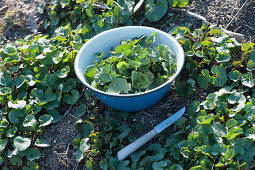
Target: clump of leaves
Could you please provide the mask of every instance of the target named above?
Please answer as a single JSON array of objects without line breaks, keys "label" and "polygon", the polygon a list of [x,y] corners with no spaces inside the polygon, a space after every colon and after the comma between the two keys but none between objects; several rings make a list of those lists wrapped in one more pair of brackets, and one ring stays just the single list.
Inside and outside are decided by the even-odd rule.
[{"label": "clump of leaves", "polygon": [[[60,26],[64,26],[70,24],[74,29],[78,25],[83,27],[81,31],[84,34],[86,34],[86,40],[97,34],[103,31],[116,27],[120,25],[132,25],[132,22],[130,18],[134,4],[134,0],[119,0],[117,4],[112,0],[101,1],[81,0],[64,0],[56,1],[52,1],[50,6],[46,9],[48,13],[50,19],[49,21],[45,21],[43,25],[43,29],[48,30],[51,34]],[[44,9],[40,9],[41,12]]]},{"label": "clump of leaves", "polygon": [[[120,142],[124,143],[124,146],[119,142],[118,137],[123,135],[116,136],[115,130],[120,130],[124,136],[130,132],[130,127],[120,127],[123,122],[117,122],[115,118],[108,117],[103,121],[105,126],[99,128],[101,133],[99,133],[97,141],[100,141],[97,146],[106,149],[100,151],[105,155],[99,165],[103,170],[111,167],[137,169],[141,168],[156,169],[162,169],[166,168],[175,169],[242,169],[251,167],[251,163],[253,159],[255,151],[254,137],[255,131],[254,127],[255,119],[254,115],[255,101],[254,81],[255,77],[253,71],[252,62],[254,58],[254,43],[249,43],[241,44],[236,40],[227,36],[217,27],[204,24],[201,29],[197,29],[192,32],[187,27],[180,27],[171,31],[172,35],[182,44],[186,54],[185,69],[187,73],[185,80],[176,84],[177,92],[180,95],[194,97],[194,91],[200,91],[204,89],[210,89],[211,93],[210,92],[202,103],[199,95],[199,101],[192,101],[190,102],[187,114],[174,124],[175,133],[166,138],[165,143],[158,144],[152,144],[145,149],[144,147],[134,153],[126,161],[118,161],[115,156],[116,152],[128,144],[133,141],[131,136],[122,138]],[[235,61],[241,62],[241,65],[235,65]]]},{"label": "clump of leaves", "polygon": [[188,5],[189,1],[189,0],[155,0],[146,0],[145,5],[145,16],[148,20],[152,22],[156,22],[160,20],[167,12],[168,8],[168,4],[173,7],[184,7]]},{"label": "clump of leaves", "polygon": [[41,158],[41,148],[50,146],[49,142],[40,138],[46,126],[59,121],[61,118],[59,107],[64,104],[76,104],[80,95],[77,89],[77,81],[74,77],[73,66],[74,58],[83,40],[79,35],[67,25],[66,27],[59,27],[55,32],[53,37],[43,36],[40,35],[36,36],[29,35],[22,40],[18,40],[14,43],[6,43],[0,51],[2,59],[0,77],[0,148],[2,160],[0,164],[9,162],[18,167],[38,167],[34,160]]},{"label": "clump of leaves", "polygon": [[176,63],[174,54],[167,45],[161,44],[156,46],[153,44],[156,39],[156,33],[152,33],[147,39],[144,35],[139,38],[135,38],[134,40],[123,40],[120,45],[116,47],[114,51],[111,51],[112,55],[104,59],[101,59],[103,55],[100,51],[98,54],[97,52],[95,56],[99,58],[99,61],[95,61],[94,64],[88,67],[85,73],[85,75],[90,84],[94,87],[105,92],[122,94],[137,93],[146,91],[156,87],[162,84],[168,80],[172,76],[173,76],[176,70]]}]

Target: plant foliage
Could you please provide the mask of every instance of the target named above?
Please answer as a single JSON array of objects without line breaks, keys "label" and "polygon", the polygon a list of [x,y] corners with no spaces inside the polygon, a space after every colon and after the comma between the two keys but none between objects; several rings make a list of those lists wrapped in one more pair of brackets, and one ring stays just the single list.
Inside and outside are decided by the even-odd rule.
[{"label": "plant foliage", "polygon": [[[75,115],[87,120],[80,119],[75,123],[75,127],[82,132],[74,138],[73,145],[77,150],[74,156],[77,162],[84,160],[86,169],[98,168],[105,169],[217,169],[243,169],[251,167],[255,151],[255,127],[255,114],[254,66],[255,58],[254,43],[241,43],[234,39],[227,36],[217,27],[204,24],[201,28],[193,31],[185,27],[176,28],[170,32],[182,45],[186,53],[185,70],[187,76],[176,82],[176,92],[181,96],[193,98],[200,91],[206,90],[211,91],[198,101],[192,100],[189,104],[188,112],[172,126],[176,133],[166,137],[162,135],[155,136],[161,142],[153,143],[138,150],[125,161],[117,161],[116,156],[117,151],[136,139],[132,132],[141,130],[142,124],[133,124],[129,127],[124,122],[131,121],[132,115],[121,112],[104,116],[83,113],[87,106],[81,105],[77,109]],[[50,21],[44,24],[50,31],[51,36],[46,35],[28,36],[21,40],[6,43],[0,51],[1,56],[0,89],[0,164],[2,169],[8,169],[2,166],[19,169],[40,169],[37,162],[43,152],[43,148],[51,146],[50,142],[42,138],[45,127],[61,120],[61,106],[72,105],[77,101],[80,95],[80,87],[73,72],[73,61],[80,47],[91,37],[102,30],[131,22],[124,14],[132,15],[132,8],[135,1],[117,1],[121,7],[108,0],[103,6],[98,2],[81,0],[71,1],[60,0],[62,1],[53,1],[48,11],[50,15]],[[87,100],[93,102],[90,93],[85,91]],[[47,5],[42,5],[39,12],[42,13]],[[119,68],[125,68],[125,64],[120,64]]]},{"label": "plant foliage", "polygon": [[175,56],[173,52],[169,48],[169,47],[163,44],[160,44],[156,46],[153,44],[156,39],[156,33],[152,33],[147,39],[144,35],[139,38],[131,40],[130,39],[121,41],[120,45],[116,47],[114,51],[111,51],[112,55],[108,57],[108,56],[102,59],[103,53],[99,52],[94,55],[98,57],[99,61],[96,60],[93,65],[88,66],[88,68],[85,73],[85,75],[90,84],[97,89],[111,93],[123,94],[134,93],[142,92],[156,87],[162,84],[166,81],[175,73],[176,69]]}]

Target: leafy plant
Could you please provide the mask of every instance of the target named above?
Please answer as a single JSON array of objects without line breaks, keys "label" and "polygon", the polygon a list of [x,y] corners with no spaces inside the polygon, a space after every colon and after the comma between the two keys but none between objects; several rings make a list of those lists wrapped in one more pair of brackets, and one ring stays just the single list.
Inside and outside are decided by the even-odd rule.
[{"label": "leafy plant", "polygon": [[167,46],[163,44],[153,47],[156,37],[156,33],[152,33],[148,38],[141,36],[140,38],[132,40],[125,40],[121,42],[121,45],[117,46],[114,51],[111,52],[112,56],[101,59],[103,55],[100,51],[95,56],[99,58],[99,61],[95,61],[94,64],[88,67],[85,73],[86,78],[92,86],[103,91],[111,93],[118,93],[122,94],[142,92],[156,87],[162,84],[170,78],[174,74],[176,69],[175,56],[173,52]]},{"label": "leafy plant", "polygon": [[134,0],[118,0],[118,3],[114,3],[113,0],[102,1],[80,0],[76,0],[72,1],[66,0],[68,1],[52,1],[52,3],[47,11],[51,20],[44,22],[43,27],[45,30],[49,29],[51,34],[53,34],[55,29],[56,29],[60,26],[65,26],[63,25],[71,24],[72,28],[74,28],[78,25],[83,28],[80,30],[83,34],[82,38],[88,39],[97,34],[103,31],[116,27],[120,25],[130,25],[133,23],[130,19],[132,12],[134,4]]},{"label": "leafy plant", "polygon": [[[73,140],[73,147],[77,149],[75,156],[77,162],[86,160],[85,168],[118,169],[211,169],[241,169],[250,168],[255,152],[254,136],[255,131],[254,126],[255,122],[254,115],[255,110],[254,69],[254,43],[241,43],[234,39],[227,36],[217,27],[204,24],[201,28],[193,31],[185,27],[176,28],[170,32],[182,45],[186,53],[185,74],[180,81],[176,82],[176,93],[192,99],[199,94],[199,101],[193,100],[189,103],[188,113],[173,125],[170,136],[158,135],[159,143],[152,143],[135,152],[126,161],[117,161],[116,152],[136,139],[133,135],[133,130],[139,131],[142,125],[133,124],[127,125],[133,118],[131,114],[121,113],[89,116],[94,113],[85,114],[88,108],[81,104],[76,111],[75,115],[89,120],[80,120],[76,122],[75,127],[82,132]],[[50,142],[40,137],[45,128],[61,119],[61,105],[74,105],[80,95],[80,87],[73,72],[73,61],[77,52],[85,41],[95,34],[97,26],[107,23],[116,26],[120,23],[126,23],[130,22],[123,14],[131,15],[134,1],[118,1],[120,6],[114,5],[112,1],[108,1],[104,9],[96,6],[101,3],[81,0],[73,1],[54,1],[50,8],[51,20],[45,26],[49,25],[52,37],[40,35],[27,37],[14,43],[6,43],[0,51],[1,56],[0,89],[0,154],[0,164],[3,170],[7,167],[21,169],[39,169],[37,161],[43,153],[43,148],[51,146]],[[75,25],[84,22],[83,15],[88,19],[85,25]],[[40,8],[40,14],[45,8],[43,4]],[[118,70],[126,67],[121,63]],[[85,95],[90,102],[94,100]],[[110,14],[103,17],[103,12]],[[125,11],[120,7],[125,6]]]},{"label": "leafy plant", "polygon": [[[1,125],[0,129],[1,133],[1,159],[8,161],[9,159],[11,164],[16,166],[35,167],[39,167],[36,165],[32,165],[30,161],[38,160],[41,156],[41,148],[50,146],[50,143],[40,137],[45,127],[60,120],[61,116],[59,112],[60,105],[67,104],[75,104],[79,97],[79,92],[75,90],[77,82],[74,78],[73,65],[75,55],[79,49],[77,45],[82,43],[81,36],[71,29],[69,25],[65,27],[59,27],[51,38],[47,36],[33,36],[29,35],[22,40],[18,40],[14,43],[7,43],[0,51],[2,58],[2,69],[0,75],[0,91],[1,109],[0,111]],[[67,45],[72,43],[72,47]]]},{"label": "leafy plant", "polygon": [[189,0],[168,0],[169,4],[173,7],[185,7],[187,4],[188,6]]},{"label": "leafy plant", "polygon": [[[206,88],[212,92],[206,95],[204,101],[190,101],[187,115],[176,122],[172,127],[176,129],[175,133],[169,136],[160,144],[152,144],[142,148],[134,153],[125,161],[118,161],[115,157],[115,153],[123,147],[122,142],[126,145],[132,141],[132,129],[138,127],[131,127],[121,126],[122,123],[111,117],[101,118],[103,124],[100,128],[97,140],[94,144],[98,150],[105,155],[104,159],[100,162],[100,167],[104,169],[115,167],[122,167],[134,169],[145,168],[158,169],[156,168],[184,169],[210,169],[214,168],[231,169],[246,168],[250,167],[255,152],[254,135],[254,110],[255,106],[253,85],[254,81],[254,74],[245,68],[238,71],[234,61],[240,61],[244,67],[247,60],[252,59],[254,44],[243,45],[235,40],[222,33],[219,28],[204,24],[201,29],[198,29],[192,32],[187,28],[181,27],[171,31],[176,38],[183,46],[187,57],[185,63],[185,71],[189,74],[182,81],[176,83],[176,91],[182,95],[193,97],[196,91],[202,91]],[[241,56],[239,59],[235,56]],[[120,136],[117,130],[120,130]],[[103,150],[99,148],[108,148]]]}]

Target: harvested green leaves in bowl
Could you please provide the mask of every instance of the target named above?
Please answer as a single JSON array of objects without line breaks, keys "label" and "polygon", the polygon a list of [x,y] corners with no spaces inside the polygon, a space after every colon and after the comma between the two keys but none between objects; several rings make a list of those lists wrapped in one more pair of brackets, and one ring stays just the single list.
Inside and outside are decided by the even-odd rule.
[{"label": "harvested green leaves in bowl", "polygon": [[138,38],[130,39],[121,41],[120,45],[115,48],[115,50],[110,50],[112,56],[103,57],[103,53],[99,52],[94,55],[99,59],[95,60],[94,64],[87,67],[85,74],[87,80],[91,86],[105,92],[121,94],[130,94],[143,92],[154,88],[161,85],[169,79],[176,71],[176,59],[174,54],[168,46],[164,44],[160,44],[156,46],[153,43],[155,42],[157,34],[158,33],[154,32],[148,38],[144,35]]}]

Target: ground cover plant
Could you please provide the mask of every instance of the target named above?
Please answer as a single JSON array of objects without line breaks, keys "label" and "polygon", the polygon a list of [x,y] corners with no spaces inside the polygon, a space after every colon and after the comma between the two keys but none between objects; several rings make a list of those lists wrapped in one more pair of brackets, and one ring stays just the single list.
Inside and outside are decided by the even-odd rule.
[{"label": "ground cover plant", "polygon": [[[190,98],[188,112],[172,126],[173,130],[169,130],[168,136],[163,134],[158,135],[153,142],[134,153],[126,161],[117,161],[116,156],[117,151],[136,139],[132,132],[141,129],[142,124],[134,123],[131,114],[120,112],[103,116],[96,112],[90,113],[86,112],[87,107],[82,103],[76,110],[76,115],[79,119],[74,125],[81,133],[74,138],[73,145],[77,150],[74,156],[77,162],[82,162],[87,169],[99,168],[104,169],[243,169],[251,167],[255,151],[254,137],[255,111],[255,97],[254,84],[255,56],[254,43],[241,43],[221,32],[220,28],[205,24],[200,28],[192,31],[188,28],[182,27],[173,29],[168,33],[172,35],[182,44],[186,55],[185,68],[179,80],[175,84],[177,95]],[[76,104],[83,88],[75,77],[73,69],[73,62],[77,52],[84,42],[92,36],[97,33],[95,24],[100,24],[100,17],[101,13],[111,9],[98,7],[98,3],[87,3],[75,17],[85,15],[90,20],[84,25],[73,23],[65,22],[71,15],[62,18],[63,23],[53,24],[50,35],[27,36],[24,40],[19,40],[14,43],[7,43],[0,51],[1,55],[0,94],[0,119],[0,136],[1,168],[32,169],[38,169],[40,165],[38,163],[45,147],[50,147],[50,143],[41,137],[46,127],[61,120],[59,112],[61,106]],[[60,16],[59,12],[60,8],[67,10],[72,14],[76,4],[82,5],[82,1],[65,1],[54,1],[55,7],[50,9],[56,12],[56,16]],[[196,97],[196,91],[207,92],[205,100]],[[87,88],[84,92],[87,100],[94,100]],[[50,17],[49,26],[57,19]],[[112,5],[113,10],[118,9],[117,5]],[[106,18],[102,18],[103,23],[107,22]],[[93,18],[97,18],[96,22]]]},{"label": "ground cover plant", "polygon": [[121,41],[120,45],[114,48],[116,49],[111,51],[111,56],[104,56],[104,53],[99,52],[94,55],[100,60],[98,61],[96,60],[93,65],[89,65],[85,73],[86,78],[92,86],[100,90],[105,91],[111,93],[119,93],[124,94],[133,93],[137,93],[149,90],[154,88],[164,83],[175,73],[176,69],[176,58],[174,54],[167,45],[161,44],[155,47],[152,46],[157,37],[157,33],[155,32],[148,37],[143,35],[139,38],[130,39]]}]

